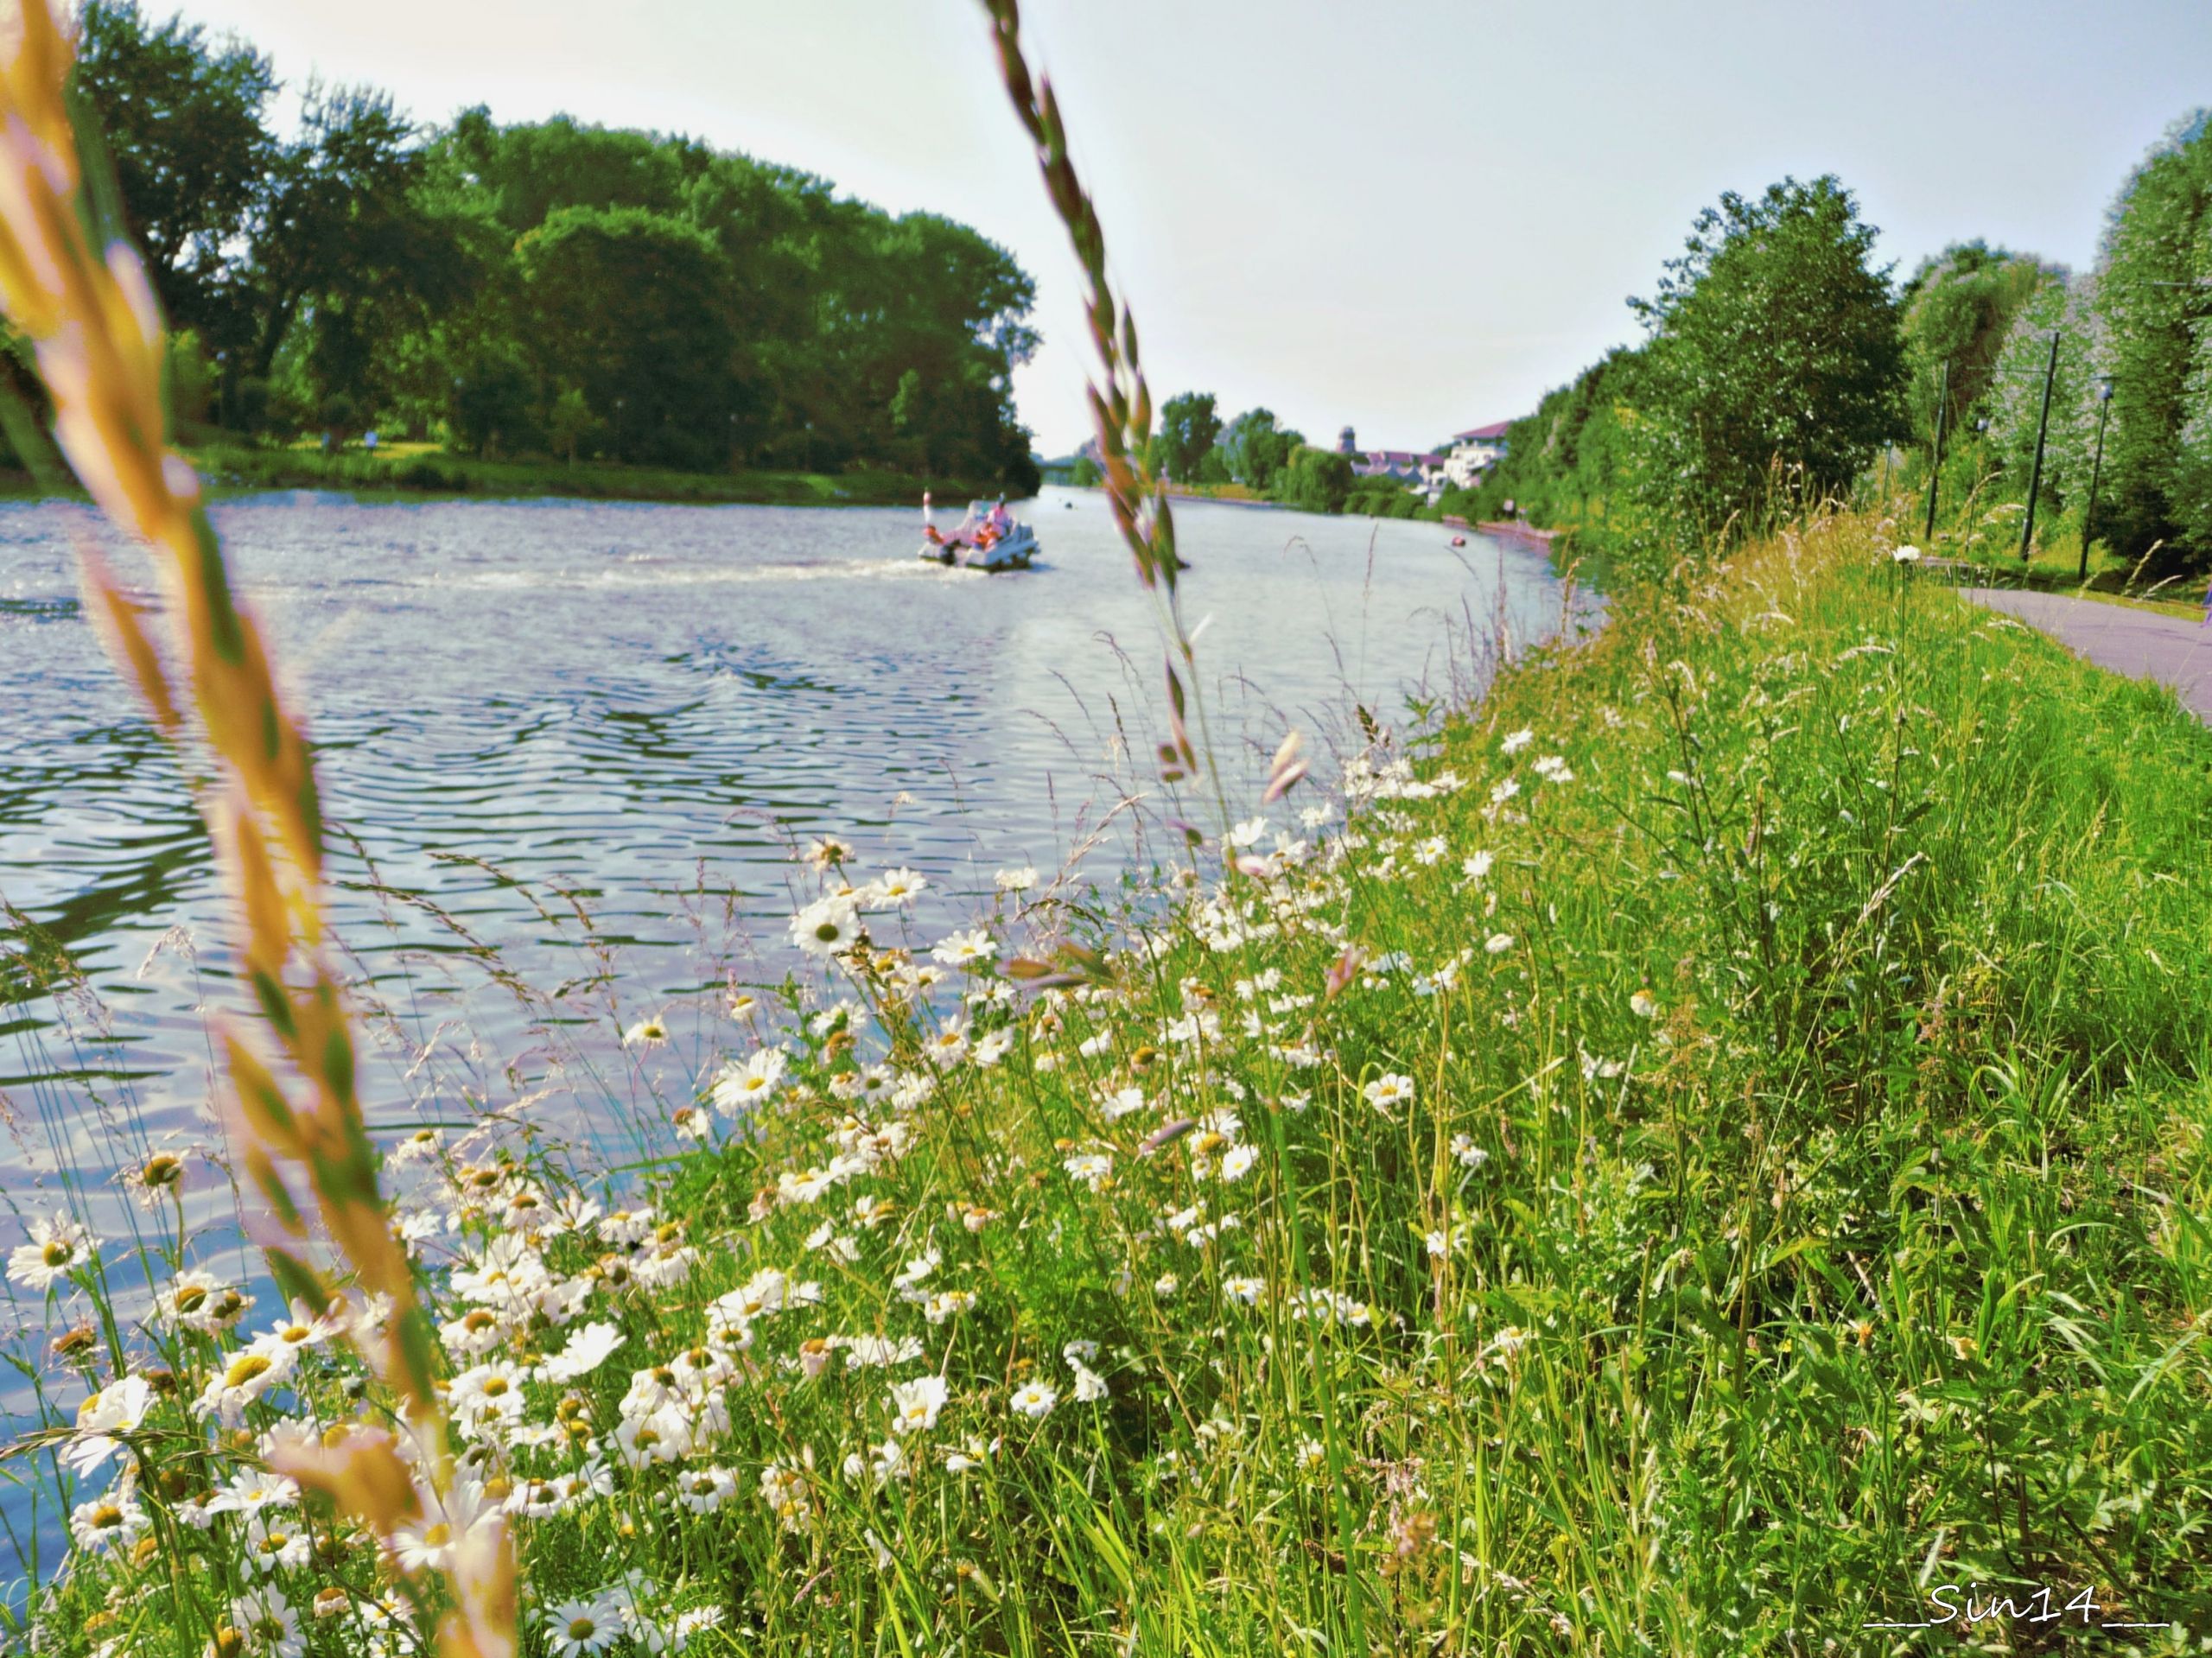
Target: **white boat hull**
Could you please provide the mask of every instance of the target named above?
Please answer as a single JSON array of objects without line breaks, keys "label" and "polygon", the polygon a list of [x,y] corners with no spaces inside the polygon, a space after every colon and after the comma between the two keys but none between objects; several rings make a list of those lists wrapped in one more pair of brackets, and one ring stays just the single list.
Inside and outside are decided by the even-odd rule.
[{"label": "white boat hull", "polygon": [[925,542],[918,551],[920,559],[945,565],[993,572],[1027,569],[1039,547],[1033,530],[1027,524],[1016,524],[1007,533],[986,548],[963,543]]}]

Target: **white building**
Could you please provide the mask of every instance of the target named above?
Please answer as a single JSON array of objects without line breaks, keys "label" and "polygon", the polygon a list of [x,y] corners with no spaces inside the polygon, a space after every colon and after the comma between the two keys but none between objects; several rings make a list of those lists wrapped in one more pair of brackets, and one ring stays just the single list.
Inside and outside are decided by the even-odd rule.
[{"label": "white building", "polygon": [[1455,434],[1448,442],[1443,460],[1444,471],[1452,487],[1471,490],[1507,451],[1506,435],[1510,422],[1499,422]]}]

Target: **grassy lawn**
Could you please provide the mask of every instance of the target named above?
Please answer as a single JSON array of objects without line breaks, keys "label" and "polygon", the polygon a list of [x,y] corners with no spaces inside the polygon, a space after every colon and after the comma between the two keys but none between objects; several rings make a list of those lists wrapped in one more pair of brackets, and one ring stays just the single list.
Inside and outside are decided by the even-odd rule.
[{"label": "grassy lawn", "polygon": [[[1866,520],[1815,523],[1665,589],[1619,594],[1601,636],[1526,659],[1483,702],[1357,763],[1340,807],[1294,795],[1241,841],[1243,873],[1165,879],[1128,931],[1049,888],[1001,898],[971,937],[911,939],[877,871],[828,869],[800,931],[843,950],[815,982],[722,1013],[699,1051],[639,1038],[607,1108],[706,1133],[611,1217],[547,1216],[586,1170],[431,1149],[397,1178],[422,1214],[470,1466],[517,1516],[533,1643],[593,1617],[639,1630],[698,1619],[692,1652],[1149,1654],[1899,1652],[1863,1625],[1936,1619],[1968,1596],[2094,1593],[2106,1619],[2212,1623],[2212,736],[2161,690],[2112,677],[1897,566]],[[134,1554],[86,1553],[54,1593],[48,1649],[193,1655],[273,1521],[221,1517]],[[235,1335],[156,1332],[175,1390],[147,1420],[194,1449],[148,1509],[195,1500],[285,1420],[351,1417],[359,1361],[324,1348],[243,1410],[246,1439],[212,1439],[184,1407],[235,1359]],[[392,1594],[374,1549],[339,1534],[260,1581],[332,1599],[329,1651]],[[1950,1624],[1942,1648],[2014,1649],[2047,1627]],[[518,1312],[486,1284],[486,1264],[550,1291]],[[594,1324],[620,1347],[583,1369],[556,1361]],[[2097,1650],[2179,1651],[2171,1634],[2097,1635]]]}]

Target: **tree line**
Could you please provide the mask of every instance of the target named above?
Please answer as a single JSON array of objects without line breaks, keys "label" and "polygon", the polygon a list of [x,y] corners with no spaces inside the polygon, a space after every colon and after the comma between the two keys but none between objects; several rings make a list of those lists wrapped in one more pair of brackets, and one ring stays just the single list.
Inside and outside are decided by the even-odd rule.
[{"label": "tree line", "polygon": [[[1300,432],[1283,426],[1266,407],[1255,407],[1224,422],[1215,394],[1192,391],[1170,398],[1160,407],[1155,432],[1147,443],[1146,460],[1157,474],[1178,484],[1201,487],[1238,485],[1250,496],[1310,511],[1389,517],[1438,516],[1443,507],[1424,507],[1421,495],[1386,476],[1363,478],[1355,474],[1351,456],[1308,444]],[[1079,458],[1072,481],[1087,486],[1100,481],[1096,462]]]},{"label": "tree line", "polygon": [[1837,180],[1783,181],[1754,200],[1730,194],[1701,216],[1651,299],[1631,301],[1646,332],[1641,343],[1609,353],[1509,429],[1507,455],[1478,492],[1475,511],[1495,517],[1510,503],[1535,523],[1588,524],[1628,543],[1750,529],[1807,498],[1849,495],[1880,459],[1897,468],[1897,482],[1924,488],[1940,420],[1947,443],[1940,492],[1955,512],[2015,522],[2031,486],[2039,428],[2044,429],[2037,518],[2054,539],[2087,537],[2126,558],[2176,569],[2212,563],[2212,111],[2177,122],[2121,187],[2088,274],[1975,240],[1952,245],[1901,283],[1871,262],[1873,232]]},{"label": "tree line", "polygon": [[380,426],[486,454],[586,456],[688,468],[874,467],[1031,488],[1029,435],[1014,418],[1009,376],[1035,349],[1033,281],[1007,251],[967,226],[925,212],[895,215],[839,195],[826,180],[683,137],[601,128],[567,118],[504,125],[479,106],[438,127],[416,123],[375,88],[308,83],[296,131],[279,133],[270,118],[280,86],[270,59],[245,41],[149,16],[133,0],[91,0],[82,9],[75,96],[111,161],[114,214],[142,246],[173,332],[172,381],[183,414],[231,430],[273,435]]}]

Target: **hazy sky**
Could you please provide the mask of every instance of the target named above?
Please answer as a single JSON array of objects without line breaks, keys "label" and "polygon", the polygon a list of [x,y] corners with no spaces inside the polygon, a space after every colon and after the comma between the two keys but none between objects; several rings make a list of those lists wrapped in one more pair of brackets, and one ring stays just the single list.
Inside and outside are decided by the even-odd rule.
[{"label": "hazy sky", "polygon": [[[2175,117],[2212,100],[2212,0],[1030,0],[1025,22],[1034,54],[1056,81],[1139,328],[1155,395],[1211,389],[1227,414],[1259,402],[1317,439],[1354,422],[1365,447],[1423,446],[1456,429],[1526,412],[1541,392],[1635,331],[1624,297],[1647,291],[1699,208],[1728,187],[1752,193],[1783,174],[1839,173],[1903,270],[1951,239],[1978,236],[2084,267],[2117,185]],[[1044,349],[1016,378],[1021,412],[1046,454],[1066,452],[1087,430],[1080,392],[1087,366],[1071,258],[1004,98],[973,0],[180,0],[188,16],[252,38],[295,84],[311,72],[386,86],[421,120],[483,102],[503,121],[551,115],[681,131],[810,170],[889,209],[929,208],[970,223],[1007,247],[1038,279]]]}]

